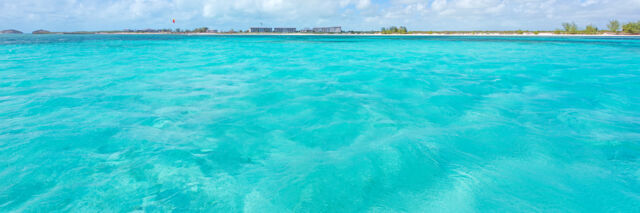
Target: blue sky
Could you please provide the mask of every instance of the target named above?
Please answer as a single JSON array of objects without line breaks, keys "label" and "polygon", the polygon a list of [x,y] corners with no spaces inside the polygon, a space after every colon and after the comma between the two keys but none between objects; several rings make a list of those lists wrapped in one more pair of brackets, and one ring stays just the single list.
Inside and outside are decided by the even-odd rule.
[{"label": "blue sky", "polygon": [[[192,28],[204,26],[214,29],[246,29],[252,26],[275,26],[289,27],[340,26],[348,30],[361,30],[378,29],[383,26],[402,25],[412,30],[552,30],[560,27],[560,22],[573,21],[580,25],[594,24],[604,29],[609,19],[617,19],[624,22],[640,20],[640,0],[1,0],[0,5],[0,29],[16,29],[28,32],[38,29],[57,31],[103,30],[157,28]],[[170,23],[173,18],[178,22],[175,24]]]}]

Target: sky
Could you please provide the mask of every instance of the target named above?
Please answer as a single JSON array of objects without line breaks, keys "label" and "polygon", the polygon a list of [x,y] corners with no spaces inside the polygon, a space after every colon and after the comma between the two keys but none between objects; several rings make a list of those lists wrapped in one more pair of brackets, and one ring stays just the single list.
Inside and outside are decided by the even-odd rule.
[{"label": "sky", "polygon": [[605,28],[609,20],[616,19],[624,22],[640,20],[640,0],[0,0],[0,29],[15,29],[27,32],[39,29],[54,31],[81,31],[162,28],[171,28],[192,29],[196,27],[205,27],[222,30],[245,30],[253,26],[302,28],[321,26],[342,26],[344,30],[378,30],[382,27],[391,26],[405,26],[410,30],[551,30],[561,28],[561,22],[574,22],[583,27],[588,24],[594,24],[600,28]]}]

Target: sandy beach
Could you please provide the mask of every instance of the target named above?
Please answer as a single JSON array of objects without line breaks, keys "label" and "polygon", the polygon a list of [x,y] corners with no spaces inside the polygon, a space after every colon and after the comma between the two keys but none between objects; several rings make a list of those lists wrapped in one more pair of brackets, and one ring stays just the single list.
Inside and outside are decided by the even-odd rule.
[{"label": "sandy beach", "polygon": [[105,33],[100,32],[94,34],[104,34],[127,35],[164,35],[162,34],[171,35],[188,35],[192,36],[205,35],[234,36],[507,36],[511,37],[516,36],[530,37],[534,36],[547,37],[640,37],[640,35],[616,34],[607,33],[601,34],[566,34],[540,33],[536,34],[532,33],[514,34],[516,33],[421,33],[399,34],[364,33],[337,33],[333,34],[325,33],[327,34],[317,33],[133,33],[127,32]]}]

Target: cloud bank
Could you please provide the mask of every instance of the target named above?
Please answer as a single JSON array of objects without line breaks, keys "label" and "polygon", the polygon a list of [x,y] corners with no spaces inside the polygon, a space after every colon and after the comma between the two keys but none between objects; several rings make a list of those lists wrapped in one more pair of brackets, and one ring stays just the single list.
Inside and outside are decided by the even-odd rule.
[{"label": "cloud bank", "polygon": [[[40,28],[61,31],[160,28],[191,28],[203,26],[220,30],[237,29],[246,29],[251,26],[279,26],[304,27],[340,25],[349,30],[369,30],[392,25],[404,25],[413,30],[551,30],[559,27],[561,22],[574,21],[580,25],[595,24],[603,28],[608,20],[613,19],[628,21],[640,20],[640,0],[303,0],[103,0],[3,0],[0,4],[0,29],[16,28],[20,30],[29,31]],[[177,20],[176,24],[170,23],[173,18]]]}]

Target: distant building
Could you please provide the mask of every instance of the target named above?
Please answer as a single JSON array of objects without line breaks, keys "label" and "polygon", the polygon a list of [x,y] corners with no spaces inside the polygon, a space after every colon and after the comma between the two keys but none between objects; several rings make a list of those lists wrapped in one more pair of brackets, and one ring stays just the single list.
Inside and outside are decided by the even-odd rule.
[{"label": "distant building", "polygon": [[273,31],[273,29],[271,28],[254,27],[250,28],[250,32],[255,33],[274,32]]},{"label": "distant building", "polygon": [[275,27],[274,32],[279,33],[294,33],[296,32],[296,28],[276,28]]},{"label": "distant building", "polygon": [[210,33],[218,33],[218,30],[208,30],[205,32]]},{"label": "distant building", "polygon": [[311,33],[314,31],[312,30],[314,29],[306,28],[299,31],[302,33]]},{"label": "distant building", "polygon": [[342,32],[341,27],[315,27],[317,28],[313,28],[313,32],[316,33],[340,33]]}]

